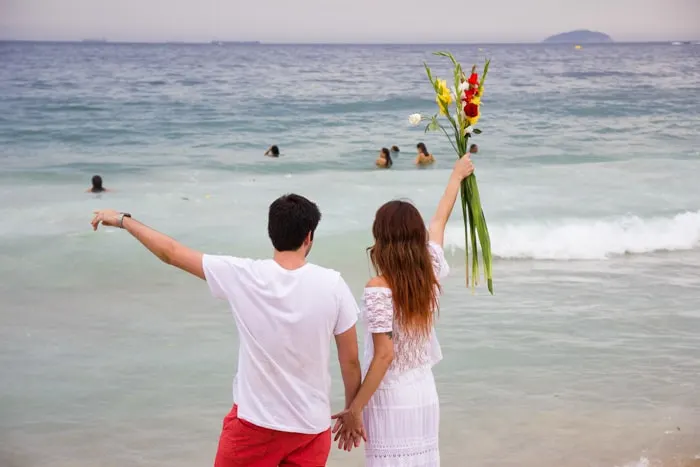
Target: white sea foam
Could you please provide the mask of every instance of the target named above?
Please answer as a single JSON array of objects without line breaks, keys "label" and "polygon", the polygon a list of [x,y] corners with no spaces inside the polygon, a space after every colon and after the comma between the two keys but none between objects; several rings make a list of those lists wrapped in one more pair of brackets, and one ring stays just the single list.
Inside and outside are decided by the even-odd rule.
[{"label": "white sea foam", "polygon": [[[511,259],[584,260],[603,259],[618,255],[647,253],[659,251],[675,251],[692,249],[700,245],[700,211],[682,213],[669,217],[645,218],[630,216],[601,220],[564,220],[547,223],[536,222],[513,224],[503,224],[495,223],[489,227],[492,243],[493,255],[500,258]],[[446,244],[454,248],[464,248],[464,242],[462,226],[451,225],[446,233]]]}]

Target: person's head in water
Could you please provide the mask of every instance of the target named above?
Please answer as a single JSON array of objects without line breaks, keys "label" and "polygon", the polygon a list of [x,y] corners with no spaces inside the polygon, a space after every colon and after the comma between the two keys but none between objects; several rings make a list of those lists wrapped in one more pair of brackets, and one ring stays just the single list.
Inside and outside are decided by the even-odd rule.
[{"label": "person's head in water", "polygon": [[422,154],[426,156],[430,155],[425,144],[421,142],[419,142],[416,146],[418,153],[418,154]]},{"label": "person's head in water", "polygon": [[391,147],[391,151],[397,153],[401,152],[400,151],[399,147],[395,145]]},{"label": "person's head in water", "polygon": [[294,251],[302,251],[306,257],[312,248],[315,231],[321,219],[321,214],[316,204],[304,197],[296,194],[288,194],[277,199],[269,206],[268,227],[268,234],[275,250],[279,252]]},{"label": "person's head in water", "polygon": [[277,145],[273,145],[265,152],[265,156],[274,157],[279,157],[280,153],[279,149]]},{"label": "person's head in water", "polygon": [[90,190],[91,192],[96,193],[102,192],[106,191],[104,187],[103,186],[103,181],[101,176],[99,175],[94,175],[91,180],[92,186]]},{"label": "person's head in water", "polygon": [[472,144],[469,149],[469,153],[472,154],[477,154],[479,149],[477,144]]},{"label": "person's head in water", "polygon": [[440,287],[432,265],[432,261],[428,248],[428,233],[422,216],[414,205],[406,201],[397,200],[386,203],[377,210],[372,228],[374,243],[368,250],[372,264],[377,274],[384,278],[392,292],[396,320],[402,330],[414,336],[429,336],[438,302]]},{"label": "person's head in water", "polygon": [[392,160],[390,152],[388,148],[382,148],[380,151],[380,157],[384,159],[386,162],[385,168],[390,168],[393,164],[393,160]]}]

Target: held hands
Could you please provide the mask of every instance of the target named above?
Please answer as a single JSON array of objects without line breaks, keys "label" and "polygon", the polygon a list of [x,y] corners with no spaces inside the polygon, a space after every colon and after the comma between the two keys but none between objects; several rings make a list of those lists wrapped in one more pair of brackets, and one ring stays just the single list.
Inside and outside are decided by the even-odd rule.
[{"label": "held hands", "polygon": [[457,176],[461,180],[462,180],[470,176],[474,171],[474,167],[469,154],[466,154],[462,157],[455,163],[453,171],[453,175]]},{"label": "held hands", "polygon": [[92,228],[96,231],[100,223],[105,226],[116,227],[120,227],[119,223],[121,214],[114,210],[108,209],[100,210],[94,211],[94,217],[91,222]]},{"label": "held hands", "polygon": [[366,441],[367,437],[364,428],[362,418],[362,413],[351,409],[346,409],[330,417],[336,422],[332,430],[335,435],[334,441],[338,441],[338,448],[349,452],[353,448],[358,448],[362,440]]}]

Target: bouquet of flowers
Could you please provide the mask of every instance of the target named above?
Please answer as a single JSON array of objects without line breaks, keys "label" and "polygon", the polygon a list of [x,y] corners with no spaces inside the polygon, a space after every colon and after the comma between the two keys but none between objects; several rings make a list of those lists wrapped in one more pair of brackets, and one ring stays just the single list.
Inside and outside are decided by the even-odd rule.
[{"label": "bouquet of flowers", "polygon": [[[480,117],[481,100],[484,92],[484,83],[488,72],[490,60],[486,60],[480,80],[476,66],[472,66],[470,74],[466,75],[460,63],[449,52],[438,52],[434,55],[449,58],[453,65],[454,86],[450,88],[445,80],[434,77],[429,66],[425,64],[426,72],[436,94],[438,112],[428,119],[419,114],[414,114],[409,117],[410,124],[417,125],[424,120],[430,121],[424,131],[442,131],[450,142],[459,158],[468,153],[469,139],[475,135],[481,134],[481,130],[475,127]],[[471,288],[477,286],[479,274],[479,263],[477,255],[477,238],[481,247],[485,276],[489,292],[493,295],[492,270],[492,259],[489,233],[481,205],[477,181],[475,175],[471,175],[461,183],[461,202],[465,231],[465,245],[467,286],[469,286],[469,255],[470,243],[472,252],[471,275]],[[456,112],[453,116],[450,112],[450,106],[454,103]],[[447,130],[441,122],[441,117],[449,124]]]}]

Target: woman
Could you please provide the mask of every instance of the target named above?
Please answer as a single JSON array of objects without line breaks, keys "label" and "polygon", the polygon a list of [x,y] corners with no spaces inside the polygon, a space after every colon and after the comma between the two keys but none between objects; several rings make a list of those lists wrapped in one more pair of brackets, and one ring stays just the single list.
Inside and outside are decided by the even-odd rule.
[{"label": "woman", "polygon": [[277,145],[273,145],[266,151],[264,155],[268,157],[272,157],[276,158],[280,157],[280,153],[279,149]]},{"label": "woman", "polygon": [[382,168],[391,168],[393,164],[393,161],[391,157],[389,149],[385,148],[382,148],[379,153],[379,155],[375,163],[377,167]]},{"label": "woman", "polygon": [[[374,244],[369,250],[371,260],[377,274],[368,283],[364,291],[363,319],[366,327],[364,380],[356,396],[346,410],[334,416],[338,421],[333,428],[342,449],[357,446],[358,437],[366,437],[365,455],[367,467],[415,466],[430,467],[440,465],[438,442],[439,422],[439,401],[431,367],[442,359],[442,354],[434,329],[441,289],[439,282],[449,271],[442,247],[445,228],[460,188],[461,181],[473,172],[473,166],[467,154],[457,162],[427,232],[421,215],[413,205],[404,201],[392,201],[385,204],[377,211],[373,226]],[[360,426],[360,416],[364,423],[364,432],[347,428]]]},{"label": "woman", "polygon": [[435,162],[435,159],[432,154],[430,154],[426,147],[424,143],[421,142],[417,144],[417,156],[415,160],[415,164],[421,166],[429,165]]}]

